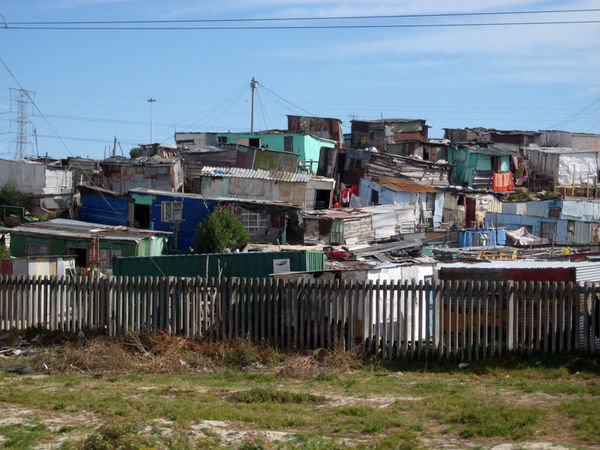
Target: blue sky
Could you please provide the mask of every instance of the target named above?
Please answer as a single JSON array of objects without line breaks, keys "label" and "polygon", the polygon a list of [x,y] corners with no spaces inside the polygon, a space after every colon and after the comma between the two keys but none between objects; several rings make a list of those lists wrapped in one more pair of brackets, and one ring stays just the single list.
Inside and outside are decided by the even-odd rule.
[{"label": "blue sky", "polygon": [[[37,112],[30,117],[37,131],[39,153],[58,157],[72,155],[102,157],[116,135],[125,153],[136,144],[150,141],[150,97],[154,97],[153,141],[172,142],[174,131],[247,131],[250,126],[250,79],[254,76],[259,82],[255,120],[256,129],[286,128],[286,114],[307,114],[340,118],[348,132],[351,118],[409,117],[427,119],[432,137],[441,137],[443,127],[491,127],[503,129],[558,129],[600,133],[600,24],[495,27],[351,29],[304,30],[76,31],[0,29],[0,55],[25,88],[35,92],[35,102],[52,127]],[[596,1],[463,0],[405,1],[230,0],[212,1],[95,0],[4,0],[0,5],[0,13],[9,22],[65,20],[125,20],[309,17],[597,8]],[[19,87],[2,66],[0,71],[0,158],[14,155],[15,109],[11,109],[10,88]],[[418,23],[564,20],[600,20],[600,11],[574,14],[495,17],[398,19],[364,23]]]}]

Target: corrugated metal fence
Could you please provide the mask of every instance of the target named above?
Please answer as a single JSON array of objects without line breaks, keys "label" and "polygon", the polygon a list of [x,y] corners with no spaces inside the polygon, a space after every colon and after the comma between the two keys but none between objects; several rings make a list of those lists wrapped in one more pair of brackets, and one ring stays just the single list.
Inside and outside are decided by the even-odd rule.
[{"label": "corrugated metal fence", "polygon": [[288,348],[352,348],[358,346],[385,358],[424,357],[455,358],[463,360],[479,359],[509,351],[531,352],[600,351],[600,287],[570,283],[507,283],[490,281],[441,281],[434,284],[340,281],[296,281],[236,278],[115,277],[102,279],[86,277],[68,278],[50,278],[0,277],[0,330],[5,331],[38,326],[53,330],[73,331],[93,329],[110,335],[167,330],[171,333],[213,341],[236,338],[247,338]]}]

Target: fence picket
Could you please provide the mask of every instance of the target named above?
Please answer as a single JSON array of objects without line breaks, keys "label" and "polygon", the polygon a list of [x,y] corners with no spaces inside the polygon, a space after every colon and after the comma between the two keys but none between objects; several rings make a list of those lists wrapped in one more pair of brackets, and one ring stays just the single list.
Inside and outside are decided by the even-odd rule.
[{"label": "fence picket", "polygon": [[68,278],[15,276],[0,278],[0,329],[4,331],[42,325],[52,330],[77,331],[87,327],[113,336],[129,332],[147,332],[163,329],[173,334],[200,337],[212,342],[239,337],[277,344],[282,348],[307,348],[350,349],[362,340],[364,349],[382,358],[429,357],[437,352],[439,358],[469,360],[500,354],[504,349],[529,354],[535,350],[561,352],[582,349],[587,352],[599,351],[597,323],[598,305],[595,286],[560,282],[439,281],[432,284],[422,282],[334,280],[306,280],[215,278],[117,277],[106,279],[92,276]]}]

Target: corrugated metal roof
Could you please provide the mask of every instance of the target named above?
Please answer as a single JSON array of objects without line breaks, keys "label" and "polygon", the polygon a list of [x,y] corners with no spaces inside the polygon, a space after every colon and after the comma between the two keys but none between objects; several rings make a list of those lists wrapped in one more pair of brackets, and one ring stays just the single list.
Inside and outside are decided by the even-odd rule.
[{"label": "corrugated metal roof", "polygon": [[600,152],[600,149],[579,149],[567,147],[544,147],[530,146],[526,147],[527,151],[537,151],[542,153],[553,154],[567,154],[588,153],[596,153]]},{"label": "corrugated metal roof", "polygon": [[371,181],[396,192],[411,192],[432,193],[436,193],[440,191],[430,186],[421,185],[401,178],[387,177],[378,178],[376,177],[370,177],[370,182]]},{"label": "corrugated metal roof", "polygon": [[438,269],[475,269],[479,270],[492,269],[556,269],[575,269],[579,272],[581,270],[598,270],[600,273],[600,262],[582,262],[560,261],[517,260],[519,261],[495,261],[476,263],[442,263],[438,264]]},{"label": "corrugated metal roof", "polygon": [[277,181],[304,183],[308,182],[313,176],[309,174],[285,172],[279,171],[274,171],[259,169],[253,169],[233,167],[217,167],[205,166],[199,173],[200,176],[220,177],[243,178],[259,179]]},{"label": "corrugated metal roof", "polygon": [[474,146],[461,146],[468,151],[474,153],[486,155],[491,156],[512,156],[518,154],[518,146],[513,149],[506,146],[502,146],[498,144],[499,145],[491,145],[486,147]]},{"label": "corrugated metal roof", "polygon": [[131,228],[121,226],[117,227],[101,224],[65,219],[55,219],[48,221],[31,223],[12,228],[10,232],[16,234],[70,238],[89,239],[96,236],[106,239],[114,240],[133,241],[137,242],[143,239],[156,235],[161,235],[165,236],[173,234],[170,232]]},{"label": "corrugated metal roof", "polygon": [[127,192],[134,194],[138,194],[154,196],[165,196],[180,199],[187,198],[201,200],[209,200],[223,202],[234,202],[252,204],[286,206],[286,207],[301,208],[288,202],[273,200],[251,199],[200,194],[175,192],[169,191],[164,191],[145,188],[135,188],[130,190]]}]

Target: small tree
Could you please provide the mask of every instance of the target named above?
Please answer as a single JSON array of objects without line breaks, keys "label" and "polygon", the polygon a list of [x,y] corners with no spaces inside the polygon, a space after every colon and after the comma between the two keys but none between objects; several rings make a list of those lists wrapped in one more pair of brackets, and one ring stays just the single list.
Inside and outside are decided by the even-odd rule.
[{"label": "small tree", "polygon": [[0,259],[7,259],[11,257],[10,249],[5,246],[1,244],[0,245]]},{"label": "small tree", "polygon": [[14,180],[9,180],[0,189],[0,205],[5,205],[19,207],[25,207],[26,203],[28,199],[28,196],[19,190],[17,185]]},{"label": "small tree", "polygon": [[135,147],[130,149],[130,158],[136,158],[141,156],[142,152],[142,151],[139,147]]},{"label": "small tree", "polygon": [[231,212],[227,211],[219,212],[215,211],[199,224],[196,233],[196,240],[194,250],[197,253],[220,253],[227,249],[234,251],[245,246],[249,240],[249,236],[247,231],[238,217]]}]

